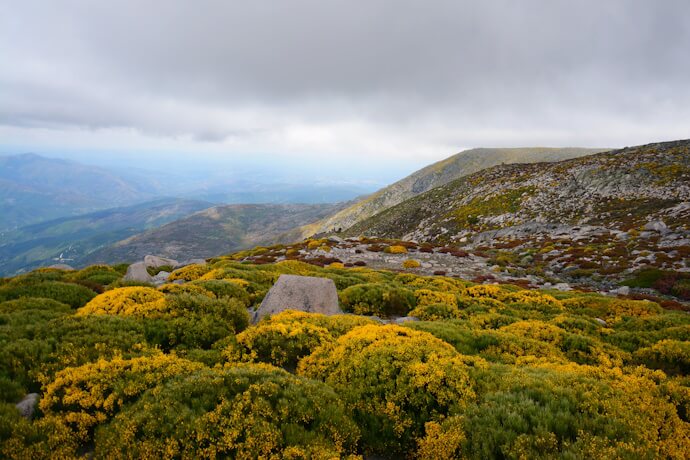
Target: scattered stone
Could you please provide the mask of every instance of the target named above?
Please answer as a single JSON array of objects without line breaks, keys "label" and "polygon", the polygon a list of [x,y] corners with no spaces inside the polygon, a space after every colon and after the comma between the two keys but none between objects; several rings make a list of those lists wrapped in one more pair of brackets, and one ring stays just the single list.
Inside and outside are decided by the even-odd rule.
[{"label": "scattered stone", "polygon": [[649,231],[653,231],[661,233],[668,231],[668,228],[666,224],[661,220],[657,220],[655,221],[651,221],[644,225],[643,229]]},{"label": "scattered stone", "polygon": [[259,321],[263,316],[276,314],[289,309],[313,313],[319,313],[329,315],[339,314],[343,313],[339,306],[337,291],[333,280],[324,278],[282,274],[266,295],[260,306],[255,312],[254,321]]},{"label": "scattered stone", "polygon": [[170,274],[170,272],[162,271],[154,276],[153,275],[153,280],[154,284],[158,285],[166,283]]},{"label": "scattered stone", "polygon": [[136,262],[138,263],[131,264],[128,268],[123,280],[128,281],[134,281],[152,283],[153,279],[147,270],[146,262]]},{"label": "scattered stone", "polygon": [[626,286],[622,286],[618,288],[612,290],[609,292],[615,294],[619,295],[623,295],[626,296],[630,294],[630,287]]},{"label": "scattered stone", "polygon": [[402,324],[406,322],[412,322],[419,321],[419,319],[415,317],[409,316],[406,316],[402,317],[394,318],[392,321],[393,324]]},{"label": "scattered stone", "polygon": [[603,326],[607,326],[607,325],[606,321],[600,318],[595,318],[594,320],[599,324]]},{"label": "scattered stone", "polygon": [[168,258],[161,257],[153,255],[146,255],[144,258],[144,263],[147,267],[156,268],[164,266],[169,266],[174,267],[178,265],[178,261]]},{"label": "scattered stone", "polygon": [[54,264],[49,266],[46,268],[62,270],[67,271],[74,271],[75,269],[71,266],[67,264]]},{"label": "scattered stone", "polygon": [[39,393],[29,393],[18,403],[17,403],[15,407],[19,411],[21,416],[29,420],[32,420],[39,398]]},{"label": "scattered stone", "polygon": [[567,283],[558,283],[552,287],[555,289],[561,291],[570,291],[572,290],[571,286]]}]

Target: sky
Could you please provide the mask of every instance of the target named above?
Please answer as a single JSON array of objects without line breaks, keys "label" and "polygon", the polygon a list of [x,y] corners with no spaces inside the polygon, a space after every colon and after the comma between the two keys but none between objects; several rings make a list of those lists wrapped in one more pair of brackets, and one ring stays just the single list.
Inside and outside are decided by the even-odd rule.
[{"label": "sky", "polygon": [[561,146],[617,147],[690,137],[690,3],[686,0],[600,0],[364,1],[86,0],[0,0],[0,153],[34,152],[95,162],[185,168],[200,164],[249,165],[269,172],[347,182],[385,183],[469,147]]}]

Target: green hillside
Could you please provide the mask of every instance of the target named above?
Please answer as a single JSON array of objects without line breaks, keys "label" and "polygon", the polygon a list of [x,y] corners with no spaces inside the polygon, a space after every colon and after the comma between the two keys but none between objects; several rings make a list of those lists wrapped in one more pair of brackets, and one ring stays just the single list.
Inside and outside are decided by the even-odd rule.
[{"label": "green hillside", "polygon": [[[4,458],[419,458],[423,459],[486,458],[684,458],[690,448],[690,316],[685,312],[664,310],[658,302],[586,293],[526,289],[510,284],[483,285],[445,276],[419,276],[411,270],[387,271],[331,265],[324,268],[290,259],[294,254],[276,246],[212,259],[206,265],[192,265],[175,270],[168,280],[183,284],[137,286],[120,281],[125,267],[96,266],[77,271],[42,270],[0,281],[0,455]],[[285,311],[250,326],[249,316],[281,273],[333,279],[345,316]],[[37,393],[38,407],[33,420],[23,419],[14,405],[30,392]],[[259,265],[241,261],[249,255],[282,252],[289,260]],[[331,242],[319,241],[323,252]]]}]

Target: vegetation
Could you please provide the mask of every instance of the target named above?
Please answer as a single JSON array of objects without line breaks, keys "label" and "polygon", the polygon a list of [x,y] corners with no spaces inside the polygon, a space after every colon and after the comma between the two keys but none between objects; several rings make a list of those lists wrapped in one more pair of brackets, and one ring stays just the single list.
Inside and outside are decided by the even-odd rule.
[{"label": "vegetation", "polygon": [[[159,286],[121,286],[122,267],[97,266],[74,272],[40,270],[0,282],[0,458],[160,458],[342,458],[364,456],[383,458],[686,458],[690,447],[690,318],[686,312],[667,310],[656,302],[573,291],[540,291],[507,284],[478,284],[443,276],[422,276],[328,263],[321,265],[292,260],[275,263],[251,264],[239,262],[237,254],[178,269],[173,276],[186,282]],[[288,310],[250,325],[247,309],[255,308],[281,273],[332,278],[346,314],[330,316]],[[23,419],[13,405],[31,391],[41,395],[33,420]],[[413,315],[420,320],[391,326],[379,319]],[[256,257],[271,257],[281,249],[274,247],[258,249]]]}]

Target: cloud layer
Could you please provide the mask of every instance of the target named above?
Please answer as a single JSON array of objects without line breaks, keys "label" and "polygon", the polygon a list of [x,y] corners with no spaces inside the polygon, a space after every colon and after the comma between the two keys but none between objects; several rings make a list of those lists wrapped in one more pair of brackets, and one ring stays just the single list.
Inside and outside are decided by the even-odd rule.
[{"label": "cloud layer", "polygon": [[532,1],[268,1],[70,1],[54,2],[19,0],[0,3],[0,133],[8,143],[29,145],[36,140],[90,147],[106,141],[126,150],[150,146],[177,151],[213,152],[227,154],[344,155],[381,161],[418,159],[422,162],[446,156],[463,147],[537,145],[617,146],[690,136],[690,26],[690,3],[684,0]]}]

